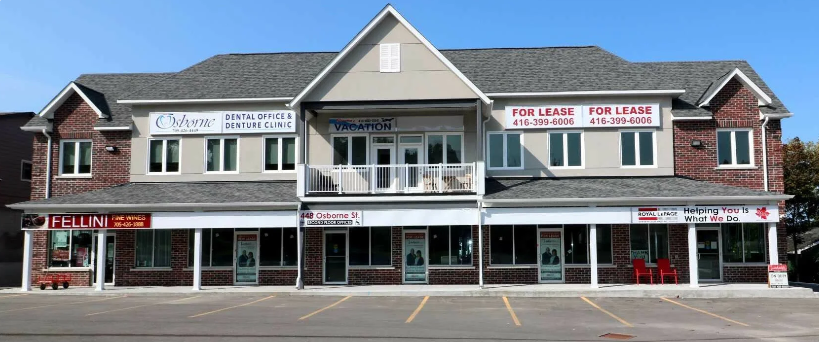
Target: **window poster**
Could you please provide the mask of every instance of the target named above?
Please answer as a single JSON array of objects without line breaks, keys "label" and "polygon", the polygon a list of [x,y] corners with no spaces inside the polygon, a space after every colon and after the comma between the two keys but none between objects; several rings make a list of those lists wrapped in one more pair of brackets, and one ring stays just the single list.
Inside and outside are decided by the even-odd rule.
[{"label": "window poster", "polygon": [[404,263],[405,261],[404,273],[405,281],[410,282],[426,282],[426,262],[425,258],[426,248],[426,233],[422,232],[415,232],[411,233],[407,232],[404,236]]},{"label": "window poster", "polygon": [[562,250],[561,233],[558,231],[541,231],[539,235],[540,256],[540,281],[562,281],[562,261],[560,257],[562,255]]},{"label": "window poster", "polygon": [[253,283],[257,282],[257,261],[256,257],[258,253],[258,236],[255,234],[243,234],[241,235],[237,235],[236,240],[237,247],[236,251],[237,255],[236,266],[236,277],[235,282],[240,283]]}]

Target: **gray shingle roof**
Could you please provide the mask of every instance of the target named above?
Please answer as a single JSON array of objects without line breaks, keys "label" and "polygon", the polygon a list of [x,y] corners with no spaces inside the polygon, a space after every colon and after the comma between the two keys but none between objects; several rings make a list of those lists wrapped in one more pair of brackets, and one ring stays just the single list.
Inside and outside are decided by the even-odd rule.
[{"label": "gray shingle roof", "polygon": [[[117,127],[130,126],[132,122],[130,106],[116,103],[122,96],[135,89],[136,89],[156,82],[174,73],[125,73],[121,74],[83,74],[74,81],[93,104],[109,117],[98,120],[94,127]],[[48,123],[44,118],[36,116],[24,126],[44,126]]]},{"label": "gray shingle roof", "polygon": [[167,183],[129,183],[93,191],[38,200],[18,203],[14,206],[47,205],[106,204],[125,205],[182,204],[238,203],[297,202],[296,183],[292,181],[270,181],[266,182],[189,182]]},{"label": "gray shingle roof", "polygon": [[499,199],[537,199],[544,198],[577,199],[622,198],[641,197],[651,197],[655,198],[670,197],[736,196],[775,196],[775,193],[717,184],[680,177],[630,177],[626,178],[610,177],[608,178],[573,178],[487,179],[484,198],[488,200]]}]

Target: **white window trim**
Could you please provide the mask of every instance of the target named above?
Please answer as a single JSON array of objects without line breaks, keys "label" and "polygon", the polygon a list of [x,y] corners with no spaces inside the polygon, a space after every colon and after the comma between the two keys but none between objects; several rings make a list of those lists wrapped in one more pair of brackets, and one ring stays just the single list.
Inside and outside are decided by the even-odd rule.
[{"label": "white window trim", "polygon": [[[397,73],[401,71],[401,43],[383,43],[379,45],[379,71],[382,73]],[[386,48],[391,55],[387,57],[383,57],[382,54],[384,48]],[[388,59],[388,63],[389,67],[385,68],[383,66],[383,62],[384,58]],[[392,57],[394,50],[397,50],[397,57]],[[397,59],[397,65],[393,65],[392,59]]]},{"label": "white window trim", "polygon": [[[426,132],[424,136],[424,162],[429,165],[429,156],[430,154],[428,150],[429,144],[429,136],[439,135],[443,136],[443,145],[446,146],[447,144],[446,137],[450,135],[460,135],[461,147],[460,146],[461,153],[461,162],[457,164],[466,164],[465,160],[464,140],[464,136],[463,132]],[[442,164],[446,165],[449,164],[454,164],[456,163],[448,163],[447,158],[447,154],[445,151],[443,154],[443,160]]]},{"label": "white window trim", "polygon": [[[348,227],[346,233],[348,236],[348,242],[347,250],[348,248],[347,266],[348,268],[367,269],[394,269],[394,266],[392,264],[392,254],[393,250],[392,245],[392,227],[380,226],[369,226],[365,227]],[[350,265],[349,248],[350,250],[349,241],[349,235],[351,229],[360,229],[363,228],[368,228],[368,251],[367,255],[368,257],[368,261],[367,265]],[[388,229],[390,233],[390,264],[384,265],[372,265],[372,228],[377,228]]]},{"label": "white window trim", "polygon": [[[64,139],[60,141],[59,160],[58,171],[58,176],[66,178],[86,178],[91,177],[93,170],[93,139]],[[87,142],[91,143],[91,162],[90,166],[91,172],[87,173],[78,173],[79,169],[80,151],[79,146],[81,142]],[[75,156],[74,173],[63,173],[63,157],[64,145],[68,143],[75,144]]]},{"label": "white window trim", "polygon": [[[754,132],[752,128],[720,128],[716,130],[717,154],[717,168],[751,168],[755,167],[755,157],[754,152],[755,148],[754,143]],[[750,164],[737,164],[736,145],[736,131],[743,131],[748,132],[749,154]],[[720,164],[719,155],[719,132],[730,132],[731,150],[731,164]]]},{"label": "white window trim", "polygon": [[[172,269],[171,265],[167,266],[155,266],[156,246],[156,232],[159,230],[152,229],[146,230],[151,232],[152,239],[151,246],[151,266],[137,266],[137,248],[138,240],[135,232],[134,239],[134,254],[133,269]],[[169,261],[171,261],[172,255],[172,235],[170,242],[171,246],[169,246]],[[138,232],[141,230],[137,230],[137,234]]]},{"label": "white window trim", "polygon": [[[263,135],[262,138],[262,173],[295,173],[297,168],[295,168],[292,170],[282,170],[283,162],[283,147],[282,140],[288,138],[294,138],[295,144],[295,158],[296,156],[295,164],[298,165],[299,163],[299,138],[295,135]],[[278,170],[266,170],[267,146],[267,139],[278,139]]]},{"label": "white window trim", "polygon": [[[206,136],[204,139],[204,161],[203,165],[205,174],[238,174],[241,167],[241,140],[239,136]],[[224,162],[225,160],[224,155],[225,146],[224,139],[237,139],[236,171],[224,171]],[[216,140],[220,140],[220,150],[219,171],[207,171],[208,145],[208,140]]]},{"label": "white window trim", "polygon": [[[76,230],[77,231],[86,231],[91,233],[92,237],[91,249],[88,252],[89,262],[89,266],[72,266],[70,262],[72,255],[72,251],[74,232],[75,230],[61,229],[49,230],[47,241],[48,245],[46,267],[44,270],[53,271],[70,271],[91,270],[96,265],[92,265],[93,257],[93,253],[96,253],[96,247],[97,239],[93,230]],[[52,259],[52,249],[53,244],[52,239],[52,232],[56,232],[59,231],[68,231],[68,241],[69,265],[67,266],[54,267],[50,266]]]},{"label": "white window trim", "polygon": [[[23,181],[27,182],[31,182],[33,177],[33,163],[29,160],[21,160],[20,175],[20,180]],[[31,169],[32,173],[31,177],[27,179],[23,177],[25,176],[23,171],[26,164],[28,164],[30,169]]]},{"label": "white window trim", "polygon": [[[629,225],[629,259],[631,259],[631,250],[632,252],[631,243],[631,229],[635,226],[644,226],[647,231],[648,235],[647,243],[648,241],[648,260],[645,261],[646,265],[656,265],[656,263],[650,262],[652,254],[653,256],[652,249],[655,246],[652,242],[650,227],[652,225],[666,225],[666,246],[668,250],[669,255],[666,257],[671,260],[670,242],[670,238],[669,233],[670,229],[668,224],[656,223],[658,224],[635,224]],[[630,266],[634,266],[631,263]]]},{"label": "white window trim", "polygon": [[[486,165],[488,170],[520,170],[524,169],[524,133],[521,131],[493,131],[491,132],[487,132],[486,140],[487,146],[487,161]],[[518,134],[520,142],[520,166],[516,167],[508,167],[508,158],[507,139],[509,134]],[[503,167],[491,167],[492,154],[488,144],[492,135],[501,135],[503,144]]]},{"label": "white window trim", "polygon": [[[182,139],[179,137],[158,137],[156,138],[149,138],[147,144],[147,153],[146,174],[153,175],[177,175],[181,174],[182,164]],[[167,140],[178,140],[178,148],[179,160],[176,162],[180,165],[178,171],[174,172],[169,172],[165,171],[167,168],[167,162],[166,158],[167,148]],[[151,152],[151,141],[163,140],[162,151],[162,172],[150,172]]]},{"label": "white window trim", "polygon": [[[548,157],[547,164],[547,169],[585,169],[585,135],[583,130],[561,130],[559,131],[548,131],[547,134]],[[563,158],[564,164],[568,164],[568,135],[566,135],[572,133],[579,133],[580,135],[581,166],[551,166],[551,134],[563,134]]]},{"label": "white window trim", "polygon": [[[657,168],[657,131],[654,129],[623,129],[618,132],[620,160],[621,162],[621,168],[633,168],[637,169],[642,168]],[[639,133],[648,132],[652,133],[653,164],[649,165],[640,165],[640,142]],[[623,146],[622,133],[635,133],[635,165],[624,165],[622,155]]]},{"label": "white window trim", "polygon": [[[370,165],[370,134],[366,133],[358,133],[356,134],[331,134],[331,156],[330,165],[336,166],[340,165],[347,166],[359,166]],[[357,165],[351,164],[352,160],[352,148],[348,148],[347,155],[347,164],[335,164],[333,159],[335,154],[334,142],[336,137],[349,137],[349,142],[348,147],[351,147],[352,143],[352,137],[366,137],[366,142],[365,146],[366,150],[366,161],[364,165]]]}]

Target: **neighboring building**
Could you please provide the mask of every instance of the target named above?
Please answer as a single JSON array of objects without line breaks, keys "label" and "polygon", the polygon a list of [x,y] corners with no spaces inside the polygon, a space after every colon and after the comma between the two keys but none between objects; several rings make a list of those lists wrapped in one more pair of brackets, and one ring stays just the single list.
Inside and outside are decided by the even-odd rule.
[{"label": "neighboring building", "polygon": [[[767,264],[785,260],[784,226],[778,222],[784,201],[780,120],[792,115],[745,61],[633,63],[594,46],[581,47],[438,50],[389,5],[338,53],[220,54],[176,73],[84,75],[71,83],[23,129],[36,132],[33,200],[11,206],[27,212],[50,215],[46,229],[26,230],[33,279],[44,270],[72,273],[75,284],[108,283],[127,286],[184,285],[394,284],[613,283],[632,283],[632,259],[643,259],[653,268],[658,259],[668,258],[681,274],[680,282],[766,282]],[[94,255],[107,255],[97,263]]]},{"label": "neighboring building", "polygon": [[6,205],[26,200],[30,198],[32,170],[32,144],[33,134],[19,129],[36,115],[32,112],[6,112],[0,114],[0,287],[19,286],[22,274],[23,244],[23,233],[20,229],[22,211],[10,209]]}]

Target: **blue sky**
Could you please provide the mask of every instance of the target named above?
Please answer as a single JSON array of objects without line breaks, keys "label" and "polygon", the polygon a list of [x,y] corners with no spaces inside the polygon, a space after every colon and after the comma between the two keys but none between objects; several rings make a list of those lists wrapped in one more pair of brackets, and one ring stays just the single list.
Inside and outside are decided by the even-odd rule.
[{"label": "blue sky", "polygon": [[[70,81],[83,73],[149,72],[177,71],[219,53],[306,51],[338,51],[387,3],[382,0],[317,1],[302,0],[284,1],[205,0],[187,1],[148,0],[0,0],[0,111],[38,111]],[[819,118],[812,103],[819,93],[819,37],[815,24],[819,14],[819,1],[696,1],[625,1],[405,0],[391,3],[438,48],[523,47],[597,45],[632,61],[747,59],[795,116],[784,121],[784,138],[819,139]]]}]

